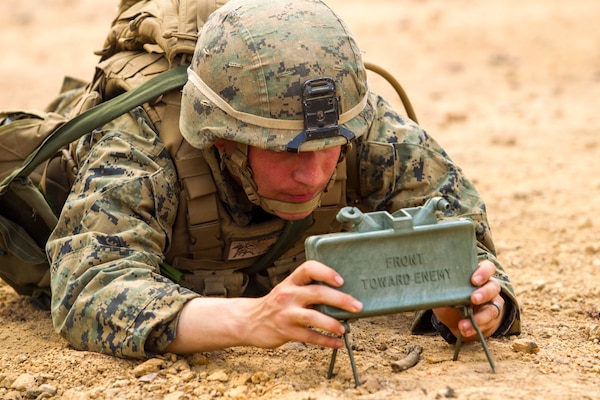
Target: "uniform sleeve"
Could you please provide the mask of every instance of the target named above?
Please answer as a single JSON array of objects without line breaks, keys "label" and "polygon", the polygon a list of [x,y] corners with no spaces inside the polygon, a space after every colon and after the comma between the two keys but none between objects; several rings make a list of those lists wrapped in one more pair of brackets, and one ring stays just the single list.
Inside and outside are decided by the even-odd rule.
[{"label": "uniform sleeve", "polygon": [[74,348],[106,353],[121,357],[142,358],[163,350],[175,337],[178,312],[186,302],[197,295],[162,276],[160,270],[164,251],[168,248],[178,203],[177,179],[174,166],[166,150],[151,127],[144,123],[139,110],[120,117],[101,131],[93,132],[80,140],[77,151],[79,159],[80,171],[60,216],[59,221],[47,244],[47,251],[51,264],[52,315],[55,328]]},{"label": "uniform sleeve", "polygon": [[[496,334],[515,334],[520,332],[520,314],[518,302],[508,276],[496,257],[496,252],[487,218],[485,204],[474,186],[434,139],[416,124],[398,115],[385,100],[373,94],[371,101],[375,111],[372,125],[367,136],[362,141],[358,148],[358,176],[363,206],[369,210],[385,210],[393,212],[401,208],[422,206],[430,197],[443,196],[452,206],[441,218],[469,217],[475,224],[479,260],[488,259],[496,265],[497,269],[496,277],[502,286],[502,295],[506,302],[505,319]],[[426,333],[435,331],[430,319],[430,313],[421,312],[416,314],[416,318],[412,329],[413,333]]]}]

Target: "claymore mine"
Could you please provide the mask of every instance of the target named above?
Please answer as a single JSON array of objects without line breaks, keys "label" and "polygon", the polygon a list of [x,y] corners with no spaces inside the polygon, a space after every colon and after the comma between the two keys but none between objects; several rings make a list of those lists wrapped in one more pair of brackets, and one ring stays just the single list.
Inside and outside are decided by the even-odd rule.
[{"label": "claymore mine", "polygon": [[[322,312],[343,321],[367,317],[450,306],[461,308],[464,316],[470,318],[478,334],[493,372],[495,368],[484,338],[473,317],[473,312],[469,298],[475,288],[469,281],[478,264],[474,222],[467,218],[438,220],[435,213],[449,209],[449,203],[439,196],[427,201],[424,206],[401,209],[391,214],[386,211],[363,213],[355,207],[346,207],[340,210],[337,216],[338,221],[351,224],[351,230],[346,232],[318,235],[307,238],[305,245],[307,259],[318,260],[337,270],[344,278],[344,285],[339,289],[352,295],[363,303],[363,311],[354,314],[329,306],[321,305],[314,307]],[[357,386],[358,379],[351,349],[346,334],[345,338]],[[462,341],[460,336],[455,346],[454,361],[457,357]],[[330,364],[330,376],[336,355],[335,351]]]}]

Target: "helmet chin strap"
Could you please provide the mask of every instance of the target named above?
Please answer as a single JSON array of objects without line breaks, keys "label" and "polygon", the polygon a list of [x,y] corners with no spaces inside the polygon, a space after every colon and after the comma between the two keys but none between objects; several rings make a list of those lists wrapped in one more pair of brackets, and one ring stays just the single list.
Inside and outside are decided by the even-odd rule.
[{"label": "helmet chin strap", "polygon": [[[279,213],[292,214],[299,214],[313,211],[320,203],[322,192],[313,198],[305,202],[286,202],[259,196],[257,186],[252,176],[252,172],[248,162],[248,146],[238,142],[237,146],[233,153],[229,155],[220,150],[222,168],[225,167],[229,173],[240,181],[245,192],[249,200],[254,204],[261,207],[267,212],[273,214]],[[335,170],[328,184],[327,189],[335,180]]]}]

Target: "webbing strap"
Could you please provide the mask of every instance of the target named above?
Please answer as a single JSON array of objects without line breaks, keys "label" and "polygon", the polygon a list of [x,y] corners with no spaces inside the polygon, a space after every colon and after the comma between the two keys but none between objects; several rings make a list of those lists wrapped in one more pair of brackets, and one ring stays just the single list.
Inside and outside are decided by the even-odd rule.
[{"label": "webbing strap", "polygon": [[133,90],[129,91],[96,106],[68,121],[60,127],[52,134],[31,154],[27,157],[22,166],[14,171],[0,183],[0,194],[16,177],[26,177],[39,165],[54,155],[58,150],[87,133],[107,123],[130,110],[151,100],[171,90],[183,87],[187,79],[187,66],[183,65],[166,71],[152,78]]},{"label": "webbing strap", "polygon": [[269,266],[286,251],[290,249],[302,236],[307,229],[312,225],[313,220],[311,215],[309,215],[301,220],[291,221],[287,221],[283,231],[276,243],[258,260],[252,265],[243,270],[246,274],[251,275],[262,271]]},{"label": "webbing strap", "polygon": [[[196,73],[192,69],[188,69],[188,80],[211,102],[222,111],[228,115],[240,121],[253,125],[265,128],[276,129],[282,129],[302,131],[305,127],[305,121],[301,119],[291,120],[276,118],[264,117],[234,109],[222,96],[212,90],[212,88]],[[348,122],[361,113],[364,109],[368,101],[368,91],[360,101],[350,109],[341,114],[338,122],[340,125]]]}]

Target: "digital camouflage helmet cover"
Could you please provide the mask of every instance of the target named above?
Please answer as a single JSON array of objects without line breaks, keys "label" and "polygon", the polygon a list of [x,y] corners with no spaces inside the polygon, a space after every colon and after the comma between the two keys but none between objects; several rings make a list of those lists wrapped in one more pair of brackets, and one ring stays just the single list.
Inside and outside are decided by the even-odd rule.
[{"label": "digital camouflage helmet cover", "polygon": [[340,17],[323,2],[318,0],[232,0],[214,12],[201,30],[183,94],[180,126],[183,136],[194,146],[201,149],[210,147],[219,137],[264,149],[282,151],[313,151],[345,144],[366,131],[368,124],[364,114],[368,96],[366,73],[359,50],[351,33]]}]

